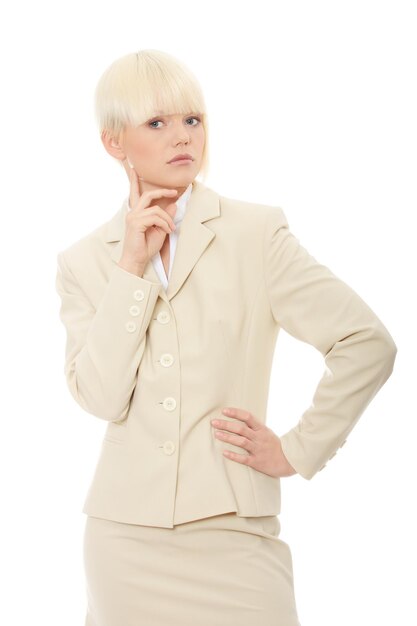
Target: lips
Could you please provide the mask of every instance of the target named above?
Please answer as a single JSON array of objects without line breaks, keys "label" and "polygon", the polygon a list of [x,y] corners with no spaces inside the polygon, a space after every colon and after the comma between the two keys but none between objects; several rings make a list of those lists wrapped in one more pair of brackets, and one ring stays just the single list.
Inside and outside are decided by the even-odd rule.
[{"label": "lips", "polygon": [[189,154],[179,154],[172,158],[168,163],[175,162],[173,161],[188,159],[193,160],[193,157]]}]

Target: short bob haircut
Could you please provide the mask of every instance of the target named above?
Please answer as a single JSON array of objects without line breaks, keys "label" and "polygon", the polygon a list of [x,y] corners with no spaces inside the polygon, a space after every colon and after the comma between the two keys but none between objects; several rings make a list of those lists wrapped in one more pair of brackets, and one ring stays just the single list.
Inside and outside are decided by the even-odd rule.
[{"label": "short bob haircut", "polygon": [[193,73],[182,63],[167,53],[157,50],[147,49],[125,55],[115,60],[105,71],[100,78],[95,91],[95,112],[100,134],[106,130],[118,138],[123,135],[124,130],[127,125],[135,127],[158,115],[183,114],[198,114],[201,118],[205,133],[205,143],[200,171],[204,182],[208,169],[208,128],[206,106],[201,88]]}]

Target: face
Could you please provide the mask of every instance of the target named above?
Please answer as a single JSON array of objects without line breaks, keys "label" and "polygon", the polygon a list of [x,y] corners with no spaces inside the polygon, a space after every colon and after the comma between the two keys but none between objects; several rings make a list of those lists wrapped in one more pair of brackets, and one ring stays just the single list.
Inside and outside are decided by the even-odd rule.
[{"label": "face", "polygon": [[[118,153],[112,153],[116,158],[123,159],[127,157],[137,173],[139,178],[140,193],[148,189],[163,188],[176,188],[181,194],[195,178],[200,171],[205,141],[205,134],[201,115],[191,113],[187,115],[180,114],[162,115],[151,118],[137,127],[128,126],[119,140],[118,145],[120,149]],[[175,155],[189,153],[193,160],[180,162],[176,164],[168,163]]]}]

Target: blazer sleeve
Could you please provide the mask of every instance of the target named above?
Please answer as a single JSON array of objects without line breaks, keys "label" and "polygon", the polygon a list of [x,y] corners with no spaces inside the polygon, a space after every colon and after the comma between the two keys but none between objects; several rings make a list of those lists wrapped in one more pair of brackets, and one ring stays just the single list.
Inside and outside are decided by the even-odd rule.
[{"label": "blazer sleeve", "polygon": [[111,274],[102,298],[96,310],[81,288],[69,266],[64,252],[59,252],[57,258],[56,289],[61,299],[60,318],[66,330],[65,366],[64,371],[69,389],[76,402],[86,411],[102,419],[109,421],[123,420],[128,412],[131,397],[136,384],[137,371],[143,355],[146,341],[146,334],[160,290],[160,283],[154,283],[127,271],[116,265]]},{"label": "blazer sleeve", "polygon": [[291,232],[286,216],[281,208],[275,207],[267,216],[264,243],[264,267],[266,287],[274,320],[292,336],[315,347],[324,357],[325,368],[314,394],[312,403],[302,415],[297,425],[280,437],[283,452],[289,462],[300,475],[309,480],[317,473],[345,442],[348,435],[367,406],[392,373],[397,350],[397,346],[383,323],[355,291],[314,258]]}]

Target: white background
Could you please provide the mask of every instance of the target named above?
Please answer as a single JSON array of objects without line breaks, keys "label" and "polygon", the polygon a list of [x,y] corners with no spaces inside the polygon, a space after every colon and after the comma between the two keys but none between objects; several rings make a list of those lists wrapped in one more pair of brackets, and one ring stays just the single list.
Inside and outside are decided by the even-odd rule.
[{"label": "white background", "polygon": [[[115,58],[145,48],[163,49],[185,62],[201,82],[209,111],[211,169],[206,184],[223,195],[283,207],[293,232],[311,253],[358,292],[388,328],[399,348],[393,375],[366,410],[343,448],[310,482],[297,475],[282,479],[281,538],[292,547],[297,605],[302,626],[384,626],[416,624],[416,481],[416,234],[416,6],[414,2],[354,0],[348,2],[308,1],[239,3],[119,2],[16,2],[1,12],[1,231],[2,338],[1,479],[1,622],[7,626],[38,623],[44,626],[84,626],[85,610],[82,540],[85,518],[80,511],[92,476],[106,424],[77,407],[64,381],[64,329],[58,318],[59,300],[54,287],[57,252],[113,216],[128,192],[128,178],[105,151],[99,139],[93,109],[93,92],[100,75]],[[309,405],[324,367],[320,353],[283,332],[279,335],[271,379],[268,421],[279,436],[293,427]]]}]

